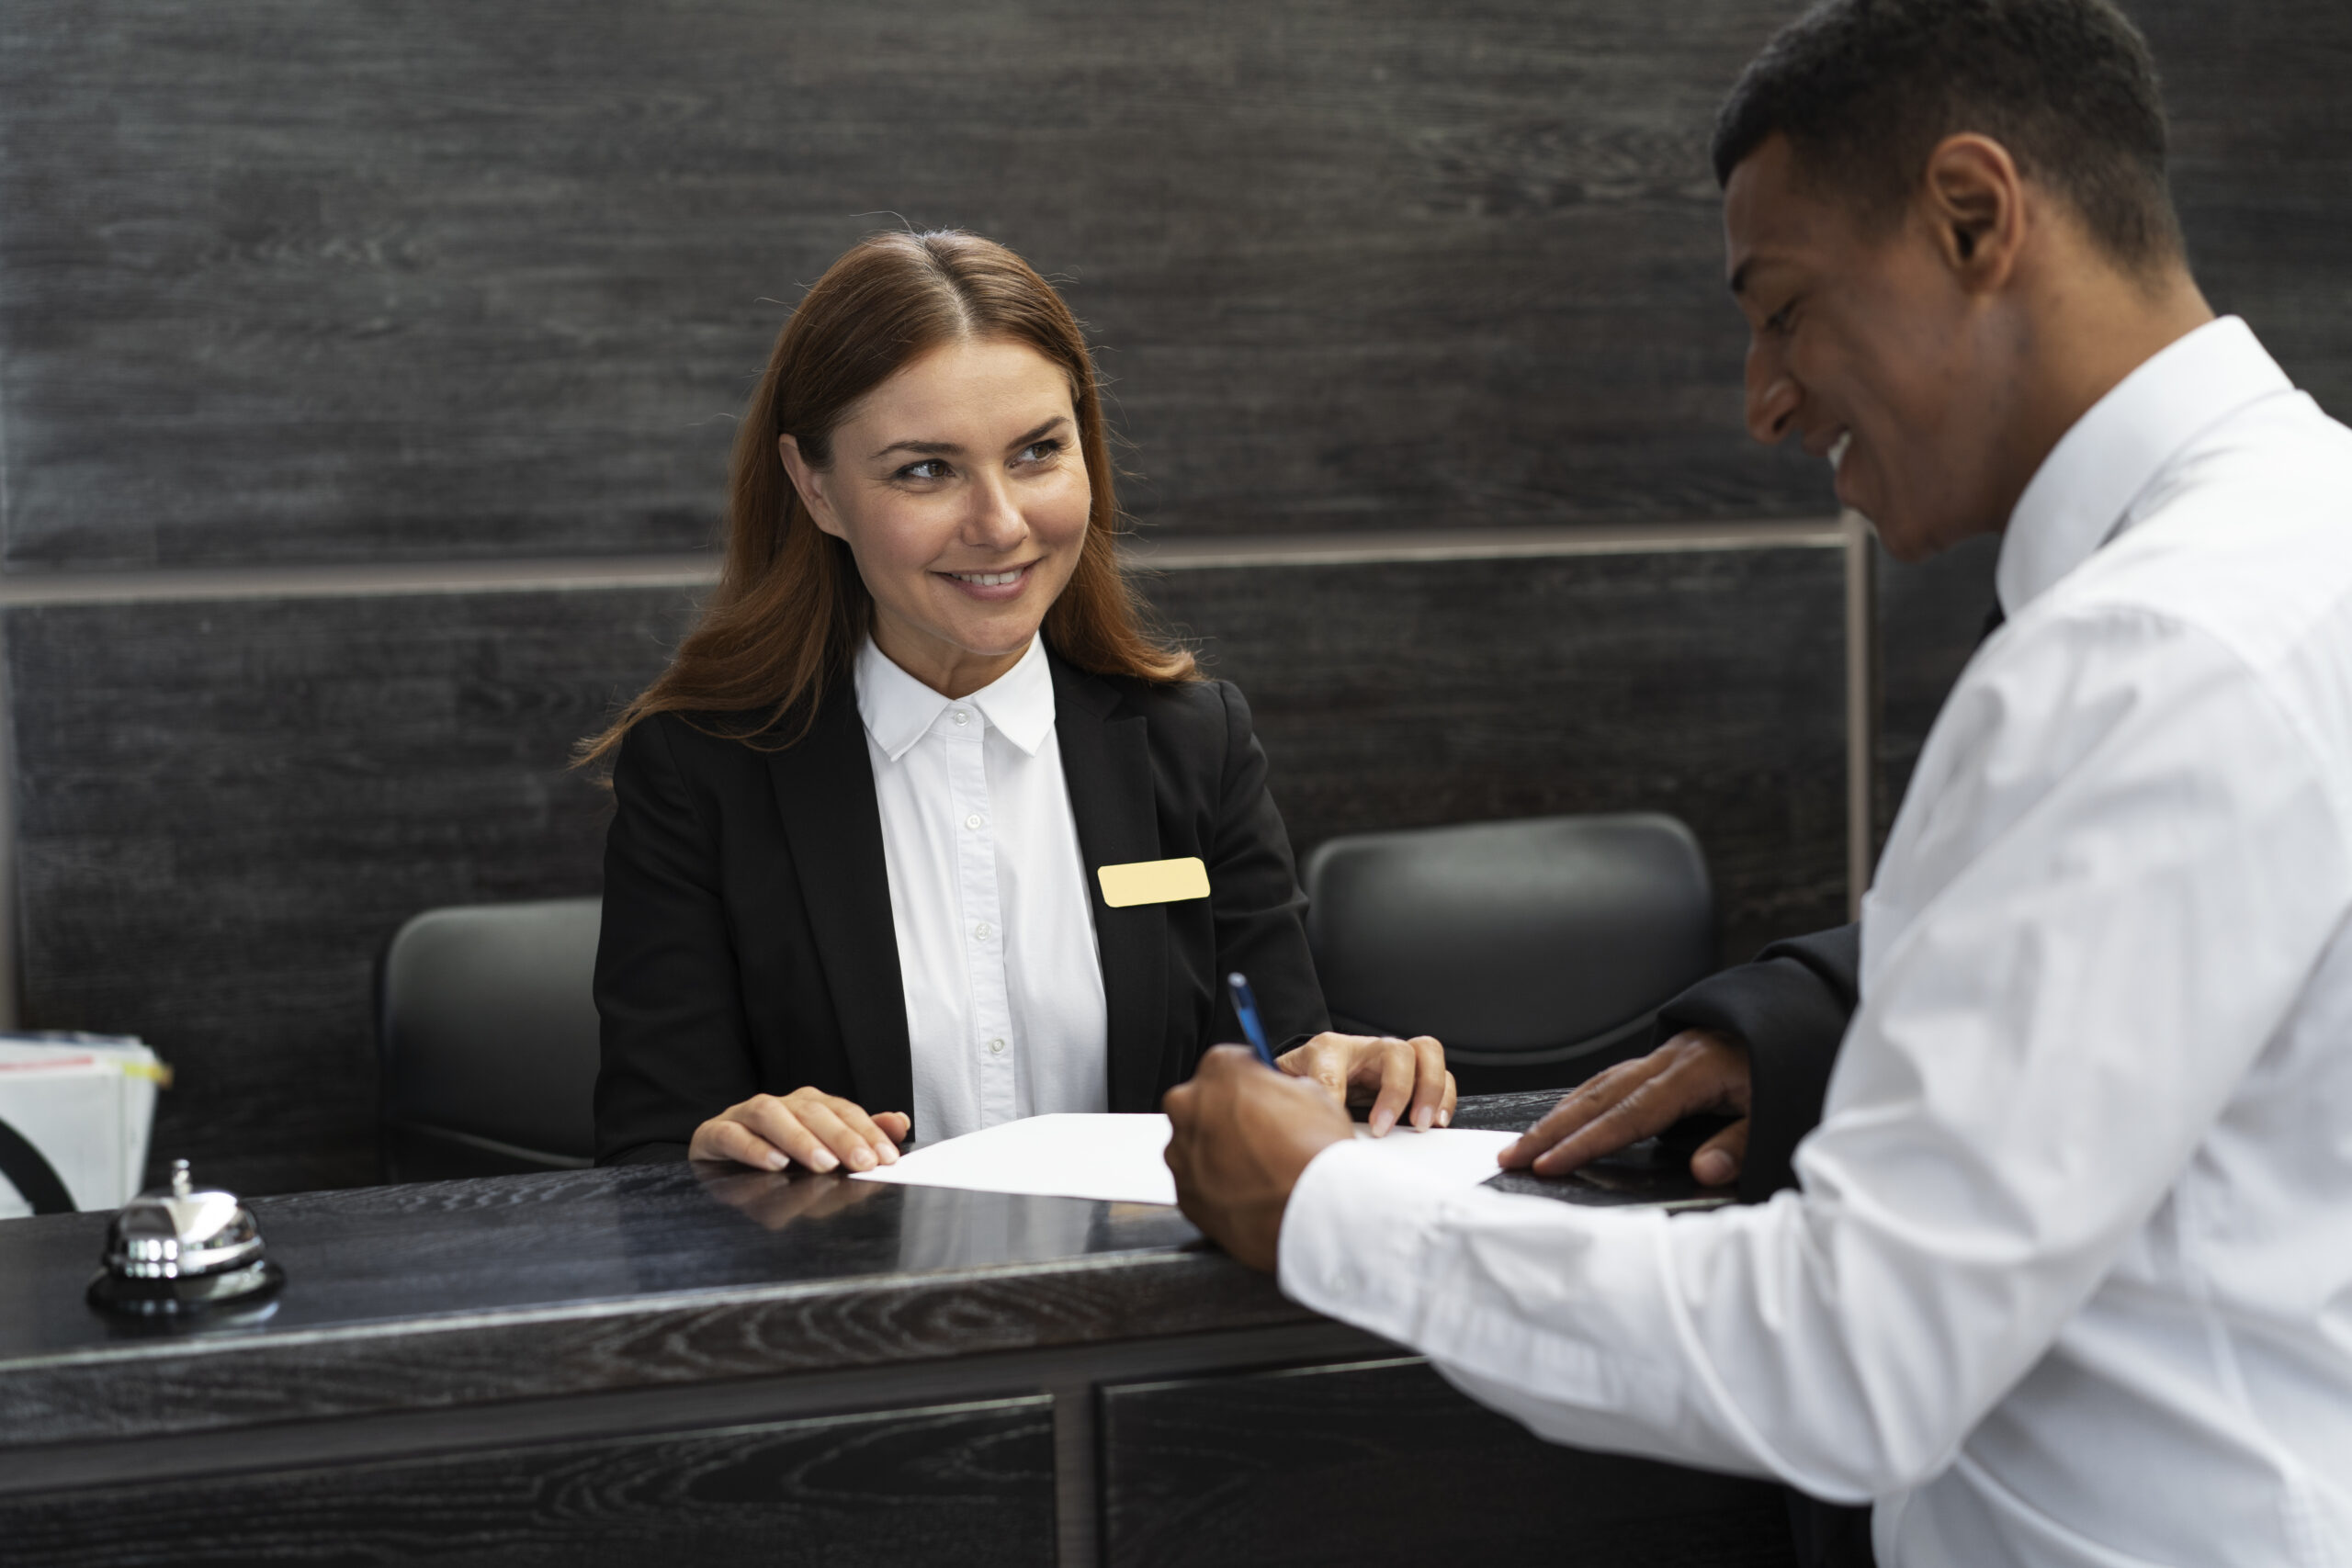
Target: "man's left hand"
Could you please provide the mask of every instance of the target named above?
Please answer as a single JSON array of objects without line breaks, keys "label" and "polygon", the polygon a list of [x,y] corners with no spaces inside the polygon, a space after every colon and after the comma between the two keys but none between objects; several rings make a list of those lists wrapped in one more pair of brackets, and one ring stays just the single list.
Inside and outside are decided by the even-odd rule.
[{"label": "man's left hand", "polygon": [[1247,1266],[1271,1272],[1276,1269],[1281,1225],[1290,1194],[1309,1162],[1326,1147],[1353,1137],[1353,1125],[1345,1111],[1311,1080],[1268,1070],[1243,1046],[1221,1045],[1205,1054],[1193,1078],[1170,1089],[1162,1101],[1173,1127],[1165,1158],[1176,1179],[1180,1206],[1188,1219]]}]

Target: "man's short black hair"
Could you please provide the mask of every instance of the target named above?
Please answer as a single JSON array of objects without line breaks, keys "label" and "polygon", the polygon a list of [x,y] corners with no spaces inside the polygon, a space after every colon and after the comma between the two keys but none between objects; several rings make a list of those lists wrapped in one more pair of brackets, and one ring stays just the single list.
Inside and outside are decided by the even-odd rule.
[{"label": "man's short black hair", "polygon": [[2110,0],[1824,0],[1781,31],[1742,73],[1718,115],[1711,152],[1719,182],[1775,133],[1787,135],[1804,177],[1817,189],[1842,196],[1872,219],[1890,220],[1912,197],[1934,146],[1951,135],[1975,131],[2001,143],[2024,173],[2069,200],[2098,243],[2128,270],[2145,273],[2183,253],[2165,179],[2166,124],[2154,63],[2143,37]]}]

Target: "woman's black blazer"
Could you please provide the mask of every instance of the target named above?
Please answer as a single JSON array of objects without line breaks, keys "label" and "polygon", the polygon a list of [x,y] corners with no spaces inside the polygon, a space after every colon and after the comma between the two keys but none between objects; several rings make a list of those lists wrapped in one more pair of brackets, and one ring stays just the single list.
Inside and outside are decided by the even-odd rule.
[{"label": "woman's black blazer", "polygon": [[[910,1043],[874,779],[852,684],[843,680],[829,693],[808,736],[786,749],[766,750],[673,715],[655,716],[630,729],[618,751],[594,991],[602,1025],[602,1066],[595,1092],[596,1151],[603,1163],[681,1156],[697,1124],[748,1097],[812,1085],[876,1111],[912,1111]],[[1052,657],[1058,743],[1091,897],[1107,1009],[1110,1110],[1151,1111],[1212,1043],[1242,1038],[1222,977],[1231,969],[1248,974],[1276,1049],[1329,1027],[1303,930],[1304,898],[1245,701],[1228,682],[1164,685],[1084,673]],[[1212,894],[1205,899],[1113,908],[1102,903],[1097,867],[1193,855],[1206,863]]]}]

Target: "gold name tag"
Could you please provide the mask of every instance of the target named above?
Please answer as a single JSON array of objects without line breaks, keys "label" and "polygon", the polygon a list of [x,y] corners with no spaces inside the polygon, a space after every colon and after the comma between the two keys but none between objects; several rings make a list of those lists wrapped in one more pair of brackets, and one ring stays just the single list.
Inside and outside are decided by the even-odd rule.
[{"label": "gold name tag", "polygon": [[1194,856],[1185,858],[1100,866],[1098,875],[1105,904],[1112,908],[1204,898],[1211,894],[1204,861]]}]

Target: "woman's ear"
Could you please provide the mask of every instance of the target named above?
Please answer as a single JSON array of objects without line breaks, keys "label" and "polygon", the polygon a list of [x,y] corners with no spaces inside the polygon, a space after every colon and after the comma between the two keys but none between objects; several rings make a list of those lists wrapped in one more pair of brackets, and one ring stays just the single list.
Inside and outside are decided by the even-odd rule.
[{"label": "woman's ear", "polygon": [[795,435],[785,434],[778,436],[778,451],[785,469],[802,502],[820,530],[837,537],[846,538],[846,533],[824,490],[824,472],[806,461]]}]

